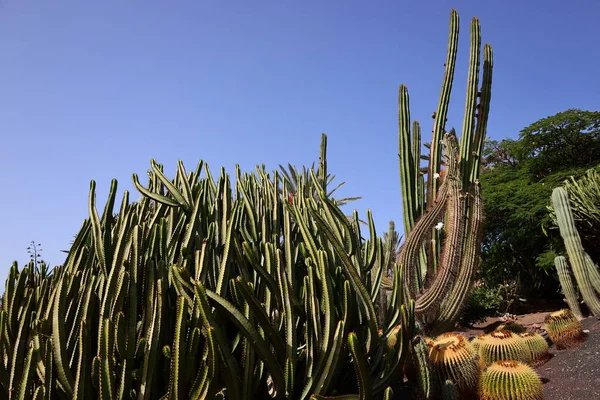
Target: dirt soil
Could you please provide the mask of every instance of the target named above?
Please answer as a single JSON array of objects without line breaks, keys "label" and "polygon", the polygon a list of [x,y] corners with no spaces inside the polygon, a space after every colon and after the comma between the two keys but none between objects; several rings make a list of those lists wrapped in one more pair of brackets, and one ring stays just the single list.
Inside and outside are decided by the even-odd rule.
[{"label": "dirt soil", "polygon": [[[588,331],[584,342],[575,348],[563,350],[557,350],[554,346],[550,346],[551,359],[546,363],[536,368],[544,382],[545,400],[589,400],[600,399],[600,319],[593,317],[583,319],[582,324],[584,331]],[[543,334],[544,318],[550,312],[542,312],[517,316],[517,322],[529,329],[533,329]],[[491,318],[484,323],[460,330],[468,337],[479,335],[501,322],[501,318]]]}]

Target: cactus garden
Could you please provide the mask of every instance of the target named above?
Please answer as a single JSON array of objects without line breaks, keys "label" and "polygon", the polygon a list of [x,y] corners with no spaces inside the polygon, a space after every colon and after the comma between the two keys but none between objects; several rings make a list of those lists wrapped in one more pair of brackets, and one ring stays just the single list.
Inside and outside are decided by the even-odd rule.
[{"label": "cactus garden", "polygon": [[[491,44],[484,43],[480,18],[461,19],[457,10],[449,12],[448,35],[439,97],[426,105],[434,108],[430,124],[414,117],[421,114],[421,94],[409,84],[398,85],[396,150],[390,151],[397,164],[396,204],[402,219],[381,227],[379,216],[368,205],[364,213],[352,207],[361,198],[348,196],[332,172],[331,147],[340,143],[326,134],[310,139],[317,161],[310,167],[285,166],[269,169],[257,158],[254,170],[211,165],[203,157],[194,165],[151,158],[145,177],[130,171],[132,190],[122,180],[112,179],[108,193],[100,195],[100,181],[90,179],[80,225],[61,262],[51,265],[41,260],[39,243],[31,242],[29,262],[14,262],[8,269],[0,305],[0,399],[139,399],[212,399],[363,400],[420,399],[551,400],[570,389],[559,372],[565,366],[576,382],[575,358],[597,353],[600,345],[600,254],[596,248],[600,235],[600,113],[572,109],[526,127],[518,140],[494,141],[488,127],[495,115],[495,54]],[[543,138],[552,123],[562,128],[576,124],[577,134],[591,136],[578,150],[564,147],[575,139]],[[464,86],[464,105],[455,104],[452,87]],[[551,152],[553,143],[574,157],[567,163],[561,153]],[[465,69],[466,80],[456,78],[456,71]],[[462,126],[453,120],[458,107]],[[587,158],[581,152],[597,145]],[[399,83],[411,77],[398,76]]]}]

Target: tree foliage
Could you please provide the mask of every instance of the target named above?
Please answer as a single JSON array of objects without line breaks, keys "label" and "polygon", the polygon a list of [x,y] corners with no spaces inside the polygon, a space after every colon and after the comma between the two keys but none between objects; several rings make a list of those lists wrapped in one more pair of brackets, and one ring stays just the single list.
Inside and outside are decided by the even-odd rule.
[{"label": "tree foliage", "polygon": [[554,272],[553,259],[557,255],[565,252],[557,229],[544,229],[553,225],[547,210],[552,189],[571,176],[581,176],[587,169],[600,163],[600,113],[575,109],[570,109],[535,122],[522,130],[517,140],[488,141],[484,153],[485,159],[481,176],[483,197],[486,219],[484,226],[484,238],[482,248],[482,279],[491,285],[514,279],[518,282],[520,294],[548,295],[557,292],[558,282]]}]

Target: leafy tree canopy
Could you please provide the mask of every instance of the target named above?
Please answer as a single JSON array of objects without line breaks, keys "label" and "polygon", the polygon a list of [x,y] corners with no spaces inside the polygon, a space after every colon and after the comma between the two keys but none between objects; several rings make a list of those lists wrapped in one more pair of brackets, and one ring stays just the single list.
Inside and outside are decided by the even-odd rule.
[{"label": "leafy tree canopy", "polygon": [[547,210],[552,189],[571,176],[581,176],[587,169],[600,163],[600,113],[575,109],[570,109],[555,115],[542,119],[521,130],[518,140],[487,141],[484,153],[485,158],[481,177],[483,198],[486,217],[482,250],[482,278],[489,284],[496,284],[508,280],[516,279],[522,293],[533,292],[540,295],[556,293],[558,286],[553,264],[554,257],[564,251],[558,230],[543,229],[553,225]]}]

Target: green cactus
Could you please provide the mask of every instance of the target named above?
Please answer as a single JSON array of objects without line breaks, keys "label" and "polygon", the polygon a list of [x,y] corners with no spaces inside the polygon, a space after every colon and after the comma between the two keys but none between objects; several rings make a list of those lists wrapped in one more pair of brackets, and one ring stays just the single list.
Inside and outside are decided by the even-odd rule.
[{"label": "green cactus", "polygon": [[535,370],[526,364],[512,360],[499,360],[488,367],[482,372],[480,387],[480,400],[543,400],[544,398],[544,392],[541,379]]},{"label": "green cactus", "polygon": [[419,397],[425,400],[434,399],[436,394],[435,389],[435,384],[433,376],[433,365],[429,357],[429,347],[426,340],[419,336],[416,336],[412,344],[411,358],[412,368],[417,378],[419,393]]},{"label": "green cactus", "polygon": [[[479,368],[475,352],[471,344],[460,333],[448,332],[437,337],[432,341],[429,342],[429,357],[432,363],[435,372],[437,385],[439,391],[443,392],[445,384],[449,380],[455,384],[460,398],[472,398],[477,392],[477,387],[479,379]],[[449,388],[445,390],[452,392]]]},{"label": "green cactus", "polygon": [[526,363],[531,362],[531,354],[529,349],[521,337],[511,331],[505,330],[496,330],[481,337],[478,352],[480,359],[480,365],[485,366],[500,360],[514,360]]},{"label": "green cactus", "polygon": [[456,384],[451,380],[446,380],[443,385],[442,387],[441,398],[443,400],[457,400],[459,399],[459,395],[458,393]]},{"label": "green cactus", "polygon": [[585,335],[582,329],[580,322],[569,309],[563,309],[547,315],[544,320],[546,330],[550,338],[555,345],[557,349],[564,349],[574,347],[584,341]]},{"label": "green cactus", "polygon": [[525,328],[520,324],[514,321],[507,321],[503,323],[502,323],[495,328],[495,330],[506,330],[519,334],[525,332]]},{"label": "green cactus", "polygon": [[548,361],[552,357],[549,353],[549,347],[547,341],[540,334],[531,332],[524,332],[519,334],[525,344],[526,344],[530,351],[530,360],[529,364],[533,366],[538,366],[543,364]]},{"label": "green cactus", "polygon": [[[416,297],[416,310],[419,320],[432,332],[442,332],[453,327],[459,316],[470,289],[478,263],[482,224],[482,208],[479,184],[480,159],[487,126],[491,94],[493,56],[491,46],[486,43],[483,53],[483,75],[480,89],[479,84],[481,37],[479,19],[473,18],[471,25],[471,45],[465,110],[462,133],[459,148],[454,130],[446,134],[446,120],[456,61],[459,25],[458,14],[454,9],[451,14],[446,68],[437,109],[435,113],[428,167],[424,169],[420,168],[421,152],[419,124],[414,120],[412,133],[408,91],[403,84],[399,91],[399,148],[403,211],[406,240],[399,254],[398,262],[404,266],[405,301]],[[435,228],[441,221],[444,226],[444,234]],[[423,183],[424,174],[427,174],[427,184]],[[445,158],[446,169],[441,168]]]},{"label": "green cactus", "polygon": [[[555,212],[558,226],[565,245],[578,287],[584,301],[590,310],[595,315],[600,316],[600,272],[589,256],[584,250],[578,233],[576,228],[571,209],[567,192],[563,187],[553,189],[551,200],[553,208]],[[568,284],[562,288],[567,293],[569,289]]]},{"label": "green cactus", "polygon": [[391,383],[399,381],[415,327],[413,302],[403,302],[401,267],[392,263],[395,273],[390,300],[381,323],[377,320],[375,305],[379,300],[381,276],[391,264],[381,238],[377,237],[371,212],[366,213],[370,239],[363,239],[357,213],[350,219],[339,209],[340,201],[331,197],[331,177],[326,170],[326,139],[323,135],[319,168],[270,174],[260,165],[253,174],[243,174],[237,167],[235,187],[223,169],[216,180],[203,161],[191,173],[179,162],[174,179],[167,178],[162,166],[152,161],[146,186],[134,174],[133,181],[143,198],[131,203],[127,191],[116,211],[117,182],[113,180],[103,212],[98,213],[95,182],[91,181],[88,206],[89,218],[84,221],[62,266],[44,274],[29,265],[20,271],[16,262],[10,270],[0,312],[0,354],[6,355],[0,365],[0,397],[13,398],[136,399],[181,398],[271,398],[304,399],[335,395],[360,398],[391,398]]},{"label": "green cactus", "polygon": [[568,264],[564,256],[557,256],[554,260],[558,275],[560,284],[567,303],[569,307],[578,320],[582,320],[583,316],[579,305],[578,294],[574,286]]}]

